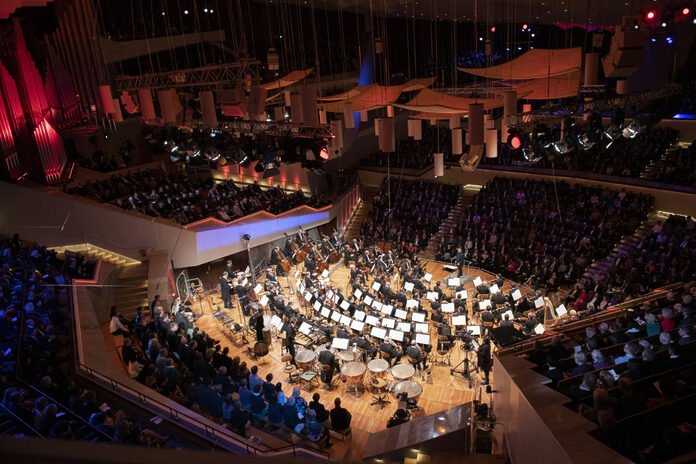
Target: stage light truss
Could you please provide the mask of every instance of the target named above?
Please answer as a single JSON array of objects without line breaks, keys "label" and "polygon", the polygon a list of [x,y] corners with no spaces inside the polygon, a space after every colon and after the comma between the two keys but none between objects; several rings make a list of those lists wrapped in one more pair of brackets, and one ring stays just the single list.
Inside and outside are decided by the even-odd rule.
[{"label": "stage light truss", "polygon": [[257,68],[260,63],[254,59],[247,59],[238,62],[184,69],[158,73],[152,73],[136,76],[120,76],[115,79],[116,91],[130,91],[145,88],[157,89],[162,88],[212,86],[222,84],[233,84],[244,79],[246,74],[250,74],[253,80],[258,80]]},{"label": "stage light truss", "polygon": [[672,84],[662,88],[624,95],[608,99],[598,99],[579,105],[552,106],[529,112],[510,115],[510,127],[522,130],[528,130],[541,123],[552,123],[561,121],[567,118],[579,116],[585,113],[600,112],[609,112],[618,107],[623,108],[628,105],[633,106],[643,105],[655,100],[679,93],[683,87],[678,84]]},{"label": "stage light truss", "polygon": [[316,139],[323,138],[329,139],[334,137],[330,125],[318,125],[312,126],[287,122],[279,122],[251,121],[241,120],[239,121],[231,121],[221,122],[218,129],[222,131],[233,132],[238,132],[246,134],[255,134],[268,136],[287,137]]}]

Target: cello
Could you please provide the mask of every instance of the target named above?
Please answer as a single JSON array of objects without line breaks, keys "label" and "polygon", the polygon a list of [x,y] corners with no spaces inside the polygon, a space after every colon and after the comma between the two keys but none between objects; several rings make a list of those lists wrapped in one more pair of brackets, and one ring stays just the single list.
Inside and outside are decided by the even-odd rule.
[{"label": "cello", "polygon": [[294,253],[293,254],[294,259],[297,264],[302,263],[306,257],[306,253],[301,247],[300,249],[299,245],[294,241],[291,242],[291,247]]},{"label": "cello", "polygon": [[288,273],[291,268],[291,264],[289,262],[284,256],[281,251],[278,251],[279,264],[282,270],[286,273]]}]

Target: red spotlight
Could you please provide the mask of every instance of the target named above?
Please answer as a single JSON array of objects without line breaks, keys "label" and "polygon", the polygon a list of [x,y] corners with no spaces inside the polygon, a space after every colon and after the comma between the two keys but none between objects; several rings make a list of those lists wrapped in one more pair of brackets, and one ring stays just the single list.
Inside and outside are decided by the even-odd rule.
[{"label": "red spotlight", "polygon": [[322,147],[321,151],[320,152],[320,158],[324,160],[328,160],[329,158],[329,154],[326,148],[327,147]]},{"label": "red spotlight", "polygon": [[686,16],[687,15],[690,13],[690,9],[689,8],[685,8],[682,10],[682,14]]},{"label": "red spotlight", "polygon": [[654,19],[656,14],[654,11],[649,11],[646,15],[647,19],[650,20]]},{"label": "red spotlight", "polygon": [[[495,32],[496,29],[495,26],[492,26],[491,28],[491,32]],[[686,12],[685,14],[687,14]]]},{"label": "red spotlight", "polygon": [[527,30],[528,29],[528,25],[526,23],[524,24],[523,24],[522,28],[523,30]]},{"label": "red spotlight", "polygon": [[519,149],[521,145],[521,141],[519,137],[517,136],[513,136],[510,140],[510,144],[513,149]]}]

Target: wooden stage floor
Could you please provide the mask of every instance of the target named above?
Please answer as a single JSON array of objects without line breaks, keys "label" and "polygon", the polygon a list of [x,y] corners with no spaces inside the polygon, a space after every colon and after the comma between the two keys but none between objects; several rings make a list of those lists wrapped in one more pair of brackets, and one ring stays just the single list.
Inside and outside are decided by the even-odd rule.
[{"label": "wooden stage floor", "polygon": [[[303,395],[309,402],[313,393],[318,392],[321,396],[321,401],[328,410],[333,407],[334,398],[341,397],[342,405],[352,413],[352,438],[344,442],[332,438],[334,445],[330,450],[332,459],[350,461],[359,461],[370,433],[385,429],[388,419],[395,413],[397,403],[393,395],[389,396],[390,403],[382,409],[377,405],[371,406],[372,396],[369,391],[363,391],[357,399],[354,392],[345,393],[346,384],[339,380],[336,387],[330,391],[315,386],[308,392],[306,384],[302,388]],[[274,377],[274,382],[283,381],[285,395],[291,394],[294,386],[288,383],[287,375],[283,371],[284,365],[281,361],[280,340],[275,338],[271,345],[269,354],[260,360],[256,360],[247,354],[247,346],[230,337],[230,333],[212,314],[224,310],[219,294],[214,294],[200,302],[195,302],[192,308],[196,314],[203,314],[196,320],[196,326],[205,331],[214,338],[220,340],[220,346],[229,348],[231,357],[238,356],[250,366],[259,365],[259,375],[263,378],[270,372]],[[460,374],[450,375],[450,366],[434,364],[431,384],[414,377],[423,387],[423,391],[417,403],[422,410],[416,411],[416,415],[429,415],[473,400],[478,393],[481,379],[475,371],[471,375],[473,388],[469,388],[469,381]],[[332,269],[331,278],[333,285],[348,288],[349,269],[340,264]],[[449,274],[443,267],[442,263],[425,261],[425,271],[433,274],[433,281],[444,281]],[[465,356],[458,343],[451,353],[451,366],[453,367]],[[288,279],[279,278],[284,294],[292,298],[298,308],[297,294],[289,295]],[[489,274],[472,270],[471,279],[479,275],[484,281],[494,278]],[[235,307],[227,312],[235,321],[239,323],[240,312]],[[431,340],[438,340],[435,328],[431,325]],[[465,287],[471,294],[474,290],[473,283],[469,282]],[[483,391],[483,401],[488,402],[487,394]],[[509,283],[506,282],[503,291],[509,291]],[[254,343],[255,334],[247,338]],[[475,359],[475,354],[469,354],[471,360]],[[452,295],[452,290],[447,290],[448,295]],[[407,362],[404,356],[401,363]],[[390,383],[392,378],[388,376]]]}]

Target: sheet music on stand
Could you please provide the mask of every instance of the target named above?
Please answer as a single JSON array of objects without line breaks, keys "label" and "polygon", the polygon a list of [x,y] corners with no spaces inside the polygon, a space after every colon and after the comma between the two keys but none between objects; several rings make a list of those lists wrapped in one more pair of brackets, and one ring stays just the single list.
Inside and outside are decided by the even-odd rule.
[{"label": "sheet music on stand", "polygon": [[339,322],[342,315],[340,312],[336,311],[333,311],[331,315],[331,319],[336,322]]},{"label": "sheet music on stand", "polygon": [[372,302],[374,301],[372,297],[370,295],[366,295],[364,299],[364,303],[369,306],[371,306]]},{"label": "sheet music on stand", "polygon": [[415,337],[416,342],[419,344],[426,345],[430,345],[430,335],[422,333],[417,333]]},{"label": "sheet music on stand", "polygon": [[304,297],[307,302],[311,301],[312,295],[309,291],[305,293]]},{"label": "sheet music on stand", "polygon": [[408,333],[410,333],[411,329],[411,327],[410,323],[406,322],[398,322],[397,325],[397,330]]},{"label": "sheet music on stand", "polygon": [[423,277],[423,279],[427,282],[431,282],[432,278],[432,274],[430,273],[425,273]]},{"label": "sheet music on stand", "polygon": [[306,322],[302,322],[302,323],[299,328],[299,332],[300,332],[305,335],[309,336],[311,332],[312,328],[312,326]]},{"label": "sheet music on stand", "polygon": [[392,329],[394,328],[396,324],[396,320],[395,319],[387,318],[383,318],[382,321],[382,326],[388,328]]},{"label": "sheet music on stand", "polygon": [[379,311],[381,311],[382,307],[383,307],[383,303],[377,300],[374,300],[372,306],[374,308]]},{"label": "sheet music on stand", "polygon": [[340,305],[340,308],[344,310],[348,310],[350,306],[350,302],[347,300],[343,300]]},{"label": "sheet music on stand", "polygon": [[296,282],[296,287],[299,288],[302,284],[302,279],[297,279]]},{"label": "sheet music on stand", "polygon": [[340,323],[346,325],[346,326],[350,325],[351,321],[351,319],[350,317],[345,315],[341,315],[340,319]]},{"label": "sheet music on stand", "polygon": [[492,284],[489,289],[491,293],[492,294],[496,294],[500,292],[500,290],[497,284]]},{"label": "sheet music on stand", "polygon": [[460,280],[460,278],[456,277],[458,278],[452,278],[448,279],[448,286],[452,288],[456,288],[460,286],[461,285]]},{"label": "sheet music on stand", "polygon": [[416,323],[415,326],[415,331],[419,333],[425,333],[425,334],[429,333],[429,325],[426,323]]},{"label": "sheet music on stand", "polygon": [[355,298],[359,300],[363,294],[363,292],[359,289],[355,289],[354,294]]},{"label": "sheet music on stand", "polygon": [[329,308],[325,307],[323,307],[321,311],[321,315],[325,318],[329,318],[331,313],[331,311]]},{"label": "sheet music on stand", "polygon": [[244,286],[246,286],[247,282],[248,284],[248,280],[247,278],[243,278],[245,279],[243,280],[241,285]]},{"label": "sheet music on stand", "polygon": [[298,278],[301,272],[299,269],[297,269],[294,275],[295,278]]},{"label": "sheet music on stand", "polygon": [[405,282],[404,285],[405,290],[411,292],[413,292],[414,286],[415,285],[411,282]]},{"label": "sheet music on stand", "polygon": [[269,302],[269,298],[265,295],[263,295],[259,302],[262,307],[265,307],[268,303]]},{"label": "sheet music on stand", "polygon": [[330,288],[327,292],[327,297],[330,299],[332,299],[334,295],[333,291]]},{"label": "sheet music on stand", "polygon": [[322,306],[321,302],[318,300],[314,303],[313,307],[315,311],[320,311],[320,310]]},{"label": "sheet music on stand", "polygon": [[442,303],[441,309],[443,313],[454,313],[454,303],[444,303],[443,305]]},{"label": "sheet music on stand", "polygon": [[371,330],[370,335],[383,340],[386,336],[386,329],[379,328],[374,326]]},{"label": "sheet music on stand", "polygon": [[491,307],[491,301],[488,299],[484,299],[486,300],[481,300],[479,303],[479,308],[482,309],[487,309]]},{"label": "sheet music on stand", "polygon": [[393,340],[401,342],[404,340],[404,334],[402,331],[391,329],[389,332],[389,337]]},{"label": "sheet music on stand", "polygon": [[474,278],[473,281],[472,280],[474,286],[477,287],[481,285],[482,281],[483,280],[479,277],[481,276],[478,276]]},{"label": "sheet music on stand", "polygon": [[541,296],[534,300],[534,302],[535,308],[538,309],[542,308],[544,305],[544,298]]},{"label": "sheet music on stand", "polygon": [[384,305],[380,308],[380,312],[386,315],[390,316],[393,310],[393,306],[391,305]]},{"label": "sheet music on stand", "polygon": [[567,314],[567,310],[564,304],[562,304],[555,308],[555,311],[559,317],[563,316],[563,315]]},{"label": "sheet music on stand", "polygon": [[408,312],[404,310],[396,308],[394,316],[400,319],[407,319],[408,315]]},{"label": "sheet music on stand", "polygon": [[357,331],[362,332],[364,328],[365,323],[357,320],[352,320],[351,325],[350,323],[350,328]]},{"label": "sheet music on stand", "polygon": [[458,315],[452,317],[452,325],[455,326],[465,326],[466,324],[466,315]]},{"label": "sheet music on stand", "polygon": [[543,325],[541,324],[537,324],[537,326],[535,326],[534,331],[535,333],[540,335],[544,333],[545,331],[545,329]]},{"label": "sheet music on stand", "polygon": [[254,287],[254,291],[257,295],[258,294],[263,290],[263,285],[259,283]]},{"label": "sheet music on stand", "polygon": [[275,327],[276,327],[278,331],[281,331],[283,326],[283,322],[281,318],[279,316],[275,315],[273,315],[271,319],[271,324]]},{"label": "sheet music on stand", "polygon": [[343,350],[347,350],[348,348],[349,340],[345,338],[334,338],[332,341],[331,348],[334,349]]},{"label": "sheet music on stand", "polygon": [[353,317],[355,319],[359,321],[364,321],[366,316],[366,313],[358,310],[354,312]]},{"label": "sheet music on stand", "polygon": [[456,292],[455,294],[455,298],[464,300],[468,299],[468,292],[465,290],[461,290],[463,291]]},{"label": "sheet music on stand", "polygon": [[378,292],[380,290],[381,286],[382,285],[378,282],[373,282],[373,283],[372,287],[371,287],[373,291]]},{"label": "sheet music on stand", "polygon": [[514,320],[514,315],[512,310],[508,310],[501,315],[503,321],[504,319],[505,321],[505,316],[509,316],[508,317],[510,321]]},{"label": "sheet music on stand", "polygon": [[379,323],[379,319],[377,317],[369,315],[367,315],[365,319],[365,323],[370,324],[368,325],[374,326],[378,324]]},{"label": "sheet music on stand", "polygon": [[518,289],[514,289],[511,294],[513,301],[517,301],[517,300],[521,299],[521,291]]},{"label": "sheet music on stand", "polygon": [[322,272],[321,276],[325,279],[329,277],[329,273],[328,269],[326,269]]},{"label": "sheet music on stand", "polygon": [[481,335],[481,327],[477,325],[468,325],[467,327],[467,331],[472,333],[470,334],[472,335]]},{"label": "sheet music on stand", "polygon": [[407,309],[412,308],[417,308],[418,306],[418,301],[414,299],[408,299],[406,305],[406,307]]},{"label": "sheet music on stand", "polygon": [[412,320],[415,322],[421,322],[421,323],[425,321],[425,318],[426,314],[424,313],[413,312],[412,315]]}]

